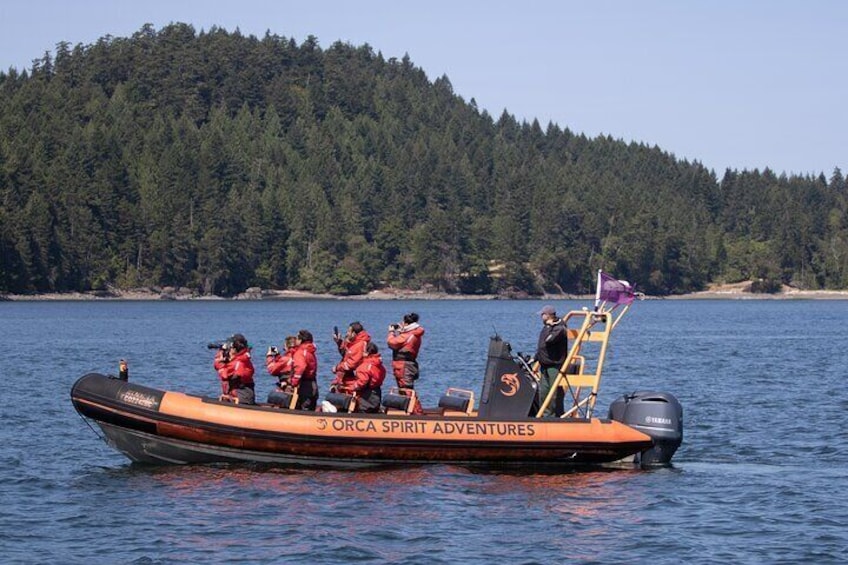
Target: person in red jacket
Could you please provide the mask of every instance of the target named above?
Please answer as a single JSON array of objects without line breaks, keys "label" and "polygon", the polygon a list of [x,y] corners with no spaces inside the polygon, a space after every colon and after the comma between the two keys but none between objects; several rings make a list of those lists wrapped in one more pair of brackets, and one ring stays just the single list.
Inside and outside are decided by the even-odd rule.
[{"label": "person in red jacket", "polygon": [[250,348],[246,339],[242,334],[234,334],[218,351],[214,362],[214,366],[222,382],[222,390],[224,394],[242,404],[255,404],[254,379],[254,368],[250,356]]},{"label": "person in red jacket", "polygon": [[[392,371],[397,381],[398,386],[402,393],[404,389],[413,390],[415,382],[419,377],[419,366],[417,360],[425,330],[419,323],[419,314],[412,312],[403,316],[402,324],[393,324],[389,326],[389,332],[387,338],[387,343],[392,352]],[[420,404],[416,398],[416,403],[413,409],[414,414],[423,413]]]},{"label": "person in red jacket", "polygon": [[307,330],[303,329],[298,332],[297,343],[293,353],[293,365],[290,385],[298,390],[298,399],[295,408],[303,410],[316,410],[319,393],[317,383],[317,361],[315,353],[316,348],[313,342],[313,335]]},{"label": "person in red jacket", "polygon": [[266,355],[266,367],[269,374],[278,378],[278,387],[282,390],[291,385],[290,380],[293,374],[294,368],[294,355],[297,345],[297,337],[293,336],[287,336],[284,342],[285,346],[285,350],[281,355],[276,347],[270,347]]},{"label": "person in red jacket", "polygon": [[351,323],[344,339],[336,333],[333,337],[337,345],[342,359],[333,369],[335,376],[330,389],[338,391],[350,388],[356,378],[355,371],[364,358],[366,346],[370,341],[370,336],[359,321]]},{"label": "person in red jacket", "polygon": [[366,412],[370,413],[379,412],[381,403],[381,388],[386,375],[386,369],[383,363],[376,344],[369,342],[366,347],[365,356],[355,370],[355,379],[349,392],[353,393],[357,398],[356,412]]}]

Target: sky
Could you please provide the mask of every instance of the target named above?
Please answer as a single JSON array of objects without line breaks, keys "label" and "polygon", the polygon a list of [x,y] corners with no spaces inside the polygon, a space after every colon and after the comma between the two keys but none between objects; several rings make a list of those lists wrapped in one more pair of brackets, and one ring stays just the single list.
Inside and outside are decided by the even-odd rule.
[{"label": "sky", "polygon": [[680,159],[700,162],[721,177],[726,169],[749,170],[769,168],[777,173],[831,176],[836,166],[848,175],[848,2],[840,0],[561,0],[555,1],[447,0],[246,0],[234,1],[212,0],[0,0],[0,69],[25,69],[61,42],[88,45],[107,35],[127,38],[148,22],[158,30],[172,22],[191,23],[197,32],[216,26],[262,37],[267,32],[301,42],[313,34],[324,49],[339,40],[358,46],[367,44],[386,58],[408,56],[432,81],[446,74],[456,93],[496,119],[506,110],[520,121],[538,120],[544,129],[550,123],[590,137],[601,135],[659,147]]}]

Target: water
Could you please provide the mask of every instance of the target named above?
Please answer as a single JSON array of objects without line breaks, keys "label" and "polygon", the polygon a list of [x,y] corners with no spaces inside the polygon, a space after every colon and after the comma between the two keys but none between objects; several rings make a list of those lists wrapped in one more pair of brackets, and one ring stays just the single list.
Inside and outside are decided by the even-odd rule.
[{"label": "water", "polygon": [[[671,468],[651,471],[625,470],[545,474],[482,472],[447,465],[366,471],[295,470],[252,466],[147,467],[134,465],[102,442],[71,408],[68,391],[76,378],[89,371],[116,373],[118,359],[127,358],[133,382],[196,393],[218,394],[207,343],[239,331],[247,336],[261,360],[265,348],[304,327],[315,333],[322,390],[327,388],[329,367],[337,360],[330,337],[332,328],[360,319],[381,344],[387,326],[412,309],[420,313],[426,332],[419,389],[429,405],[450,385],[479,390],[489,336],[496,330],[519,351],[533,352],[537,333],[539,301],[322,301],[228,302],[0,302],[0,339],[6,386],[0,406],[0,543],[4,563],[347,562],[395,563],[712,562],[756,563],[841,562],[848,547],[848,438],[845,429],[848,301],[648,301],[636,304],[614,333],[598,404],[600,415],[619,394],[645,388],[673,392],[684,405],[684,442]],[[265,397],[273,379],[258,371],[258,397]],[[556,302],[560,311],[586,304]]]}]

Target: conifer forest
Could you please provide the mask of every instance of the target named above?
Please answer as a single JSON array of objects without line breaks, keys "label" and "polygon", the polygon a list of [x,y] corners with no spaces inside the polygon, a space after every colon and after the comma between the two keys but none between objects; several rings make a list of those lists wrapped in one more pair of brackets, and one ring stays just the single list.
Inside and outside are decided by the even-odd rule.
[{"label": "conifer forest", "polygon": [[703,290],[708,283],[753,280],[764,293],[786,284],[812,290],[848,288],[848,187],[840,169],[813,176],[789,176],[766,170],[715,172],[657,147],[600,136],[592,139],[556,124],[518,121],[507,110],[495,117],[455,93],[447,76],[431,79],[409,59],[385,58],[370,46],[337,42],[324,48],[311,36],[301,43],[269,33],[260,38],[218,28],[199,32],[183,23],[156,30],[148,24],[128,38],[104,37],[90,45],[61,43],[27,69],[0,71],[0,293],[33,293],[182,286],[201,294],[231,296],[253,287],[351,295],[388,287],[468,294],[592,293],[599,267],[655,296]]}]

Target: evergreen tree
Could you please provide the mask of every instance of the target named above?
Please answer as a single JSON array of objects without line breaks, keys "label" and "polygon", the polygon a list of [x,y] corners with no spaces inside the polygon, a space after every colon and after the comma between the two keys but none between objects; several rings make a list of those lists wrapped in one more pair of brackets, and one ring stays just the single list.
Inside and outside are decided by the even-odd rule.
[{"label": "evergreen tree", "polygon": [[215,27],[203,33],[179,22],[158,30],[147,24],[129,38],[104,37],[89,46],[58,42],[56,50],[35,60],[30,69],[0,74],[0,292],[46,292],[144,286],[185,286],[201,293],[232,295],[254,286],[355,294],[389,285],[472,293],[593,292],[595,269],[604,268],[654,294],[672,294],[702,289],[711,281],[755,280],[765,292],[789,283],[806,288],[848,287],[848,187],[841,171],[807,177],[778,175],[770,170],[726,171],[720,180],[697,162],[680,161],[658,148],[602,136],[592,139],[554,124],[518,122],[506,109],[496,120],[456,94],[446,75],[431,81],[408,57],[385,59],[369,46],[336,42],[324,50],[312,35],[301,43],[269,33],[260,39]]}]

